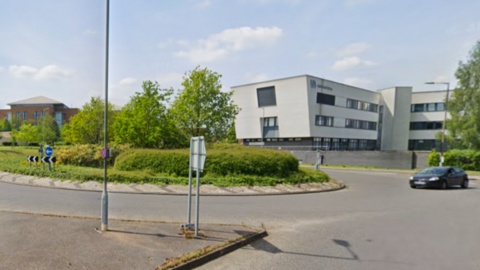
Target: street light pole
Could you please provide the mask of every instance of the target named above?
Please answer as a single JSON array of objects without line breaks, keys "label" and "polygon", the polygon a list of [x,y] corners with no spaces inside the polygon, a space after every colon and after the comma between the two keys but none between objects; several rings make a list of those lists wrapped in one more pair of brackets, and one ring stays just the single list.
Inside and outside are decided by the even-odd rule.
[{"label": "street light pole", "polygon": [[[109,45],[109,0],[106,0],[106,37],[105,42],[106,40],[105,55],[105,101],[104,124],[105,131],[104,134],[104,146],[107,151],[108,143],[108,67]],[[101,220],[101,231],[108,231],[108,204],[107,181],[107,156],[104,160],[104,173],[103,188],[102,197]]]},{"label": "street light pole", "polygon": [[445,137],[446,127],[447,109],[447,105],[449,100],[449,96],[450,86],[449,88],[450,83],[448,82],[439,82],[441,83],[433,82],[428,82],[425,84],[442,84],[447,85],[447,89],[445,101],[444,110],[444,115],[442,131],[441,137],[440,154],[440,162],[439,166],[442,167],[443,165],[443,161],[444,157],[443,156],[445,148]]},{"label": "street light pole", "polygon": [[43,110],[43,145],[45,145],[45,111],[49,109],[48,107],[44,109]]}]

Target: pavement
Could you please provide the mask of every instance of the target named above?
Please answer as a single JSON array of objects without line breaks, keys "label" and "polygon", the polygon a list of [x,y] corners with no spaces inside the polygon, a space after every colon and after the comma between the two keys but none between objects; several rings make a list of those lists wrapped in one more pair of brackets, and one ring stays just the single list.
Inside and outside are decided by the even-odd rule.
[{"label": "pavement", "polygon": [[[295,185],[285,185],[281,184],[274,186],[251,186],[221,187],[210,185],[200,185],[200,195],[226,196],[229,195],[234,196],[257,195],[307,193],[312,192],[319,192],[339,189],[345,187],[342,183],[333,180],[325,183],[310,183]],[[20,175],[4,172],[0,172],[0,182],[30,186],[73,190],[92,191],[97,191],[101,192],[103,189],[103,184],[95,181],[80,182],[68,180],[62,180],[47,178],[41,178],[33,176]],[[176,185],[131,184],[126,184],[114,183],[109,182],[107,186],[108,192],[121,193],[154,194],[173,195],[188,195],[188,186]],[[196,194],[196,188],[192,188],[192,194]]]},{"label": "pavement", "polygon": [[114,220],[109,221],[109,231],[101,232],[96,229],[100,227],[100,220],[90,219],[7,212],[0,212],[0,269],[4,270],[29,269],[104,269],[108,270],[135,269],[154,269],[162,264],[168,258],[174,257],[233,239],[254,232],[251,228],[238,225],[201,225],[200,234],[207,236],[200,239],[187,239],[182,234],[178,224],[147,222],[130,222]]}]

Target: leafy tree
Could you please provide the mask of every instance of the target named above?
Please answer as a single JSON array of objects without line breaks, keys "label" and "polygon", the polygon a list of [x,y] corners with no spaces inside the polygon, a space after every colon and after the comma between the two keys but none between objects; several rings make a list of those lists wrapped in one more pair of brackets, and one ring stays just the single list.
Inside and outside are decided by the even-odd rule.
[{"label": "leafy tree", "polygon": [[446,141],[458,141],[462,148],[475,149],[480,150],[480,123],[478,119],[480,119],[480,41],[478,41],[469,54],[469,57],[466,63],[460,61],[459,66],[455,74],[458,81],[458,85],[454,91],[452,96],[447,105],[447,109],[451,115],[451,119],[447,121],[446,128],[450,131]]},{"label": "leafy tree", "polygon": [[15,129],[18,131],[19,130],[21,125],[22,125],[22,121],[19,117],[18,119],[15,115],[12,115],[11,122],[12,130]]},{"label": "leafy tree", "polygon": [[228,132],[227,137],[227,143],[238,143],[238,141],[236,137],[235,125],[235,121],[234,120]]},{"label": "leafy tree", "polygon": [[[86,103],[82,108],[78,114],[70,118],[68,137],[64,140],[74,143],[87,144],[100,144],[104,139],[104,102],[98,97],[92,97],[89,103]],[[108,103],[108,111],[109,141],[113,141],[114,137],[112,128],[116,113],[113,110],[113,106]]]},{"label": "leafy tree", "polygon": [[71,126],[68,124],[64,124],[61,131],[61,138],[66,142],[64,143],[69,144],[73,143],[72,140],[73,136]]},{"label": "leafy tree", "polygon": [[172,112],[177,125],[187,137],[204,136],[207,142],[221,141],[225,139],[235,117],[239,111],[239,107],[233,104],[232,99],[233,92],[221,92],[222,86],[220,82],[221,75],[206,68],[202,69],[198,66],[194,70],[186,73],[182,84],[184,88],[180,92],[176,98],[172,106]]},{"label": "leafy tree", "polygon": [[5,131],[11,131],[12,129],[12,125],[10,121],[6,118],[4,118],[0,124],[0,130]]},{"label": "leafy tree", "polygon": [[60,139],[60,133],[58,125],[55,120],[51,115],[47,114],[44,115],[44,116],[39,119],[37,123],[38,131],[40,133],[41,139],[40,141],[43,142],[43,138],[45,138],[45,143],[48,144],[52,144],[59,139]]},{"label": "leafy tree", "polygon": [[174,123],[166,105],[173,93],[173,89],[161,89],[158,82],[144,81],[142,87],[144,92],[136,92],[128,104],[123,107],[122,111],[118,116],[113,127],[116,135],[115,139],[117,143],[128,143],[135,147],[144,148],[175,148],[185,146],[188,141],[185,137],[182,137]]},{"label": "leafy tree", "polygon": [[31,124],[28,123],[21,126],[17,136],[18,141],[26,142],[28,146],[28,144],[33,142],[35,143],[40,142],[42,138],[38,126],[35,126]]},{"label": "leafy tree", "polygon": [[11,130],[10,134],[12,145],[13,148],[15,146],[17,142],[17,138],[18,132],[16,129],[12,129],[12,132]]}]

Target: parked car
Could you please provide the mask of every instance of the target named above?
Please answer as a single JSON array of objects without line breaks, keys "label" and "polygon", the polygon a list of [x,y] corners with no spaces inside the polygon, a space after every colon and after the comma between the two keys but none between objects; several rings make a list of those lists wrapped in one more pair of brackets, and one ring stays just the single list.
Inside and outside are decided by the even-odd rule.
[{"label": "parked car", "polygon": [[411,188],[424,187],[433,187],[438,188],[445,189],[451,186],[459,185],[463,188],[468,188],[469,180],[468,176],[465,171],[459,168],[453,167],[431,167],[423,170],[410,177],[409,183]]}]

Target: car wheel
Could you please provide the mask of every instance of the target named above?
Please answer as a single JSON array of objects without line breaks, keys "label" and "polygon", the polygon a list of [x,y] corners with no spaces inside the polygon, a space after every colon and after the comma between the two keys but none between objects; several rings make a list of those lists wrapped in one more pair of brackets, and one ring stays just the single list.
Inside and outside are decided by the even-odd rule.
[{"label": "car wheel", "polygon": [[443,182],[442,180],[441,187],[439,188],[443,189],[447,189],[448,186],[446,181],[444,180]]},{"label": "car wheel", "polygon": [[465,189],[468,188],[469,183],[468,179],[464,179],[462,182],[461,187]]}]

